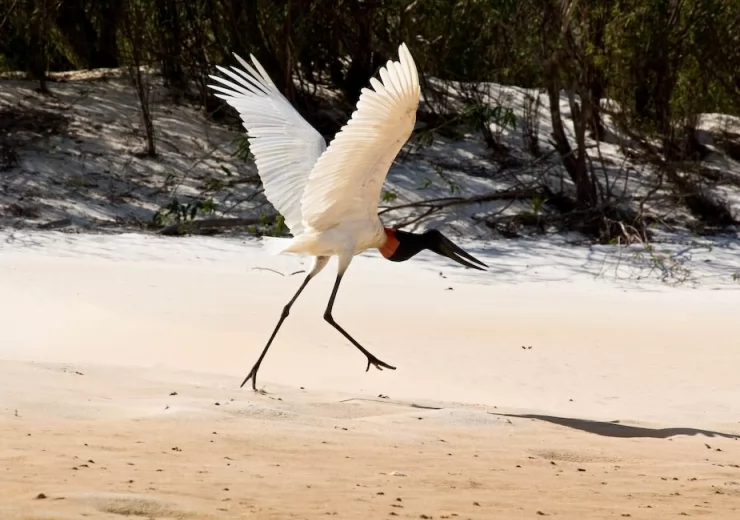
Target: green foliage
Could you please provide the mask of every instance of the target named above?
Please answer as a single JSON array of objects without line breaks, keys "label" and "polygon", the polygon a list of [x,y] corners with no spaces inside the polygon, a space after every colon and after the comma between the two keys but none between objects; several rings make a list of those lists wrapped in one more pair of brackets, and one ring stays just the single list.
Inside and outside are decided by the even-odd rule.
[{"label": "green foliage", "polygon": [[389,190],[383,190],[381,197],[382,201],[387,203],[388,202],[392,202],[396,200],[398,195],[394,192]]},{"label": "green foliage", "polygon": [[281,215],[279,213],[271,224],[267,218],[268,217],[262,217],[263,234],[269,236],[282,237],[288,235],[288,229],[285,223],[284,217]]},{"label": "green foliage", "polygon": [[516,129],[516,117],[513,109],[497,105],[493,106],[483,103],[469,104],[464,111],[464,120],[470,124],[475,128],[482,126],[489,126],[492,122],[503,128]]},{"label": "green foliage", "polygon": [[[311,0],[290,2],[213,0],[0,0],[0,65],[37,72],[40,52],[51,70],[120,66],[134,61],[160,66],[169,88],[180,91],[195,88],[201,101],[212,95],[205,87],[213,64],[232,62],[231,52],[257,55],[279,88],[294,102],[312,93],[316,83],[327,83],[345,93],[345,109],[352,107],[360,90],[402,41],[408,42],[423,75],[468,82],[491,81],[528,87],[542,87],[548,83],[545,49],[565,49],[576,45],[582,56],[569,62],[564,73],[592,81],[597,75],[607,78],[605,95],[621,102],[635,122],[659,132],[666,116],[684,119],[697,111],[737,112],[740,107],[738,72],[740,68],[740,2],[729,0],[609,0],[601,3],[552,0],[379,0],[371,2],[349,2],[345,0]],[[544,29],[554,13],[567,13],[573,41]],[[505,126],[512,121],[500,108],[487,107],[474,115],[487,119],[503,117]],[[248,158],[248,144],[244,138],[237,153],[240,158]],[[300,87],[287,80],[292,77],[301,79]]]},{"label": "green foliage", "polygon": [[730,78],[736,79],[740,56],[737,45],[731,44],[738,41],[737,31],[740,27],[740,3],[726,0],[698,0],[642,2],[638,0],[609,1],[608,21],[604,24],[604,43],[599,61],[609,79],[608,95],[628,111],[631,123],[642,129],[658,133],[665,133],[673,121],[688,121],[698,112],[738,112],[740,91]]},{"label": "green foliage", "polygon": [[170,203],[153,215],[152,221],[156,226],[161,227],[172,224],[179,224],[194,220],[199,216],[212,215],[215,213],[217,205],[212,198],[185,203],[181,203],[177,199],[173,199]]},{"label": "green foliage", "polygon": [[[251,153],[250,148],[249,139],[247,135],[243,133],[238,139],[237,144],[237,150],[233,154],[234,157],[242,161],[248,162],[255,160]],[[227,175],[231,175],[231,173],[222,166],[224,168]]]},{"label": "green foliage", "polygon": [[547,198],[540,194],[536,194],[531,201],[531,211],[534,216],[541,216],[544,206],[547,201]]},{"label": "green foliage", "polygon": [[263,236],[284,237],[288,235],[289,231],[285,223],[284,217],[278,213],[274,220],[263,214],[259,219],[260,223],[257,225],[248,226],[248,231],[253,234],[259,236]]}]

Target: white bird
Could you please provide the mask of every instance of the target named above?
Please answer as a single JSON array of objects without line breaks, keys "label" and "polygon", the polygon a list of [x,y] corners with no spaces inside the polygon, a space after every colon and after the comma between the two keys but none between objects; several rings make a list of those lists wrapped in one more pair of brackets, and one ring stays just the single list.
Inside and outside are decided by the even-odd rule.
[{"label": "white bird", "polygon": [[274,239],[275,253],[296,253],[314,256],[311,268],[298,290],[282,311],[281,316],[259,358],[241,385],[252,379],[252,386],[256,391],[256,376],[262,361],[292,306],[311,279],[325,267],[332,256],[338,257],[338,270],[335,283],[323,318],[366,356],[369,367],[395,369],[366,350],[333,319],[332,310],[341,280],[354,255],[376,247],[386,259],[404,262],[425,248],[450,258],[465,266],[483,270],[485,265],[452,243],[437,230],[416,234],[384,227],[377,214],[380,193],[389,168],[414,128],[420,95],[419,79],[415,63],[406,45],[399,46],[399,61],[389,61],[379,72],[382,82],[371,77],[372,90],[363,88],[354,113],[327,148],[324,139],[293,107],[279,91],[255,57],[251,56],[253,67],[234,53],[243,69],[216,67],[227,78],[209,76],[222,85],[209,85],[221,99],[237,110],[246,129],[250,145],[267,198],[283,216],[293,239]]}]

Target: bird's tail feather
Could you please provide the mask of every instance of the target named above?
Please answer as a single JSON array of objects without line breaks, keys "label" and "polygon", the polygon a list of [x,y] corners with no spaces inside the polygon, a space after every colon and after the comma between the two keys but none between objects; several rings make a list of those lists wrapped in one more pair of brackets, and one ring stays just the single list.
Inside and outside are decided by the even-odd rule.
[{"label": "bird's tail feather", "polygon": [[283,253],[292,243],[293,239],[289,238],[281,238],[275,237],[263,236],[261,242],[263,247],[268,254],[275,255]]}]

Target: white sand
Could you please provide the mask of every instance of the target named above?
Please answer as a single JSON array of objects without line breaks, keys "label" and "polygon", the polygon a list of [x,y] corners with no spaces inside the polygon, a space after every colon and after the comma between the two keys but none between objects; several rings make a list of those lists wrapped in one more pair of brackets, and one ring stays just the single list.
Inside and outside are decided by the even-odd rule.
[{"label": "white sand", "polygon": [[[230,239],[163,239],[134,235],[103,236],[4,232],[0,252],[2,338],[0,348],[0,518],[117,518],[125,514],[151,518],[320,518],[385,518],[392,512],[401,517],[536,518],[539,512],[563,518],[673,518],[681,513],[738,519],[740,504],[740,382],[740,330],[738,285],[725,276],[697,289],[664,287],[658,281],[593,277],[603,269],[603,258],[592,251],[513,241],[486,252],[473,243],[469,250],[493,267],[489,273],[473,273],[426,254],[404,264],[387,263],[374,254],[357,257],[346,276],[335,307],[335,318],[372,352],[399,370],[364,372],[364,358],[321,318],[333,281],[333,265],[310,285],[295,307],[263,365],[258,382],[268,395],[238,388],[303,275],[283,276],[259,267],[290,273],[306,265],[299,257],[268,257],[254,243]],[[728,263],[737,251],[712,256]],[[537,413],[541,419],[515,417]]]}]

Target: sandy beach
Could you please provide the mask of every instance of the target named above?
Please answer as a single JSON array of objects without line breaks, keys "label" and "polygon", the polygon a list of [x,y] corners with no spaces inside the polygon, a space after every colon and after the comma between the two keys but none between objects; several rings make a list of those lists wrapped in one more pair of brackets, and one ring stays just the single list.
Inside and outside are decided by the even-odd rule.
[{"label": "sandy beach", "polygon": [[737,290],[669,288],[647,280],[640,291],[590,274],[590,264],[567,260],[531,263],[525,254],[507,256],[470,247],[493,267],[489,273],[471,273],[424,255],[402,266],[368,254],[355,259],[337,301],[335,318],[380,358],[398,367],[397,371],[365,371],[364,358],[320,318],[334,278],[328,273],[318,278],[299,301],[264,364],[258,382],[264,395],[238,386],[260,351],[283,305],[300,281],[304,259],[266,256],[257,243],[231,239],[163,239],[131,234],[112,236],[18,233],[4,235],[0,267],[4,337],[0,346],[0,517],[9,519],[144,518],[474,518],[673,518],[684,515],[731,519],[740,515],[740,403]]},{"label": "sandy beach", "polygon": [[[13,1],[0,7],[0,440],[0,520],[320,520],[680,519],[740,520],[740,60],[739,2],[611,2],[604,7],[576,2],[333,2]],[[303,291],[261,366],[254,390],[240,387],[310,266],[311,258],[269,255],[259,236],[297,237],[292,249],[320,256],[364,250],[344,273],[332,317],[382,363],[398,369],[366,371],[366,357],[323,319],[337,273],[337,257]],[[447,239],[487,264],[488,271],[465,269]]]}]

